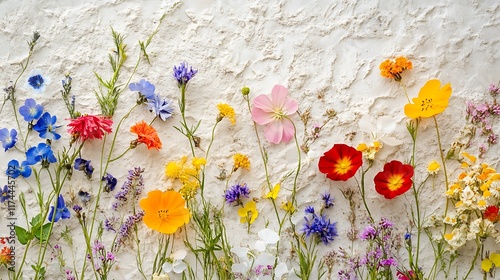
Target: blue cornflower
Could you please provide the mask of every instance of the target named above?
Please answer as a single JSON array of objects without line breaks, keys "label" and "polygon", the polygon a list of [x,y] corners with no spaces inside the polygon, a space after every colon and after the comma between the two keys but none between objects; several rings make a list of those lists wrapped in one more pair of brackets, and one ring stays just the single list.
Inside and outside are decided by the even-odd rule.
[{"label": "blue cornflower", "polygon": [[80,190],[78,193],[78,196],[80,200],[83,204],[84,205],[85,205],[90,201],[91,197],[91,196],[88,192]]},{"label": "blue cornflower", "polygon": [[106,182],[104,187],[104,191],[106,192],[110,192],[114,190],[117,184],[117,180],[115,177],[108,173],[106,173],[106,175],[102,177],[102,181],[104,181]]},{"label": "blue cornflower", "polygon": [[190,68],[186,62],[181,62],[179,66],[178,67],[174,66],[173,71],[173,75],[176,80],[177,80],[179,88],[180,87],[184,85],[185,85],[197,74],[198,70],[193,70],[191,66]]},{"label": "blue cornflower", "polygon": [[405,232],[404,238],[406,241],[410,240],[411,242],[411,235],[408,231],[406,234]]},{"label": "blue cornflower", "polygon": [[333,199],[330,194],[331,193],[326,193],[322,195],[322,200],[324,201],[325,205],[324,207],[327,209],[328,208],[334,206]]},{"label": "blue cornflower", "polygon": [[9,199],[10,197],[9,187],[6,185],[4,185],[3,189],[0,189],[0,203],[2,203]]},{"label": "blue cornflower", "polygon": [[90,160],[86,160],[81,158],[77,158],[76,160],[75,158],[74,168],[77,170],[84,171],[84,172],[88,179],[90,179],[92,176],[94,169],[91,165],[91,161]]},{"label": "blue cornflower", "polygon": [[62,195],[59,195],[57,203],[57,207],[55,210],[53,205],[52,207],[51,205],[51,210],[48,217],[48,220],[56,222],[60,219],[66,219],[70,218],[70,212],[68,208],[66,207],[65,202]]},{"label": "blue cornflower", "polygon": [[23,161],[20,166],[18,160],[12,159],[14,160],[9,161],[8,166],[6,173],[9,176],[15,179],[16,178],[20,176],[18,175],[24,176],[22,177],[27,178],[31,175],[32,171],[27,161]]},{"label": "blue cornflower", "polygon": [[145,98],[149,100],[153,98],[154,98],[155,86],[148,81],[144,79],[142,79],[137,83],[131,83],[129,84],[129,88],[131,91],[140,92]]},{"label": "blue cornflower", "polygon": [[31,98],[25,100],[25,104],[19,108],[19,113],[24,117],[25,121],[30,122],[36,120],[38,120],[42,114],[43,110],[43,106],[39,104],[37,104],[35,100]]},{"label": "blue cornflower", "polygon": [[15,129],[11,129],[9,133],[9,131],[7,128],[4,128],[0,129],[0,142],[2,142],[2,145],[5,150],[6,151],[15,146],[15,145],[17,141],[17,132]]},{"label": "blue cornflower", "polygon": [[237,205],[243,205],[242,201],[241,203],[241,198],[244,197],[248,198],[250,193],[250,191],[245,183],[242,185],[239,184],[231,186],[231,188],[226,191],[224,196],[227,204],[232,204],[233,202],[237,202],[236,206]]},{"label": "blue cornflower", "polygon": [[33,69],[30,73],[27,80],[26,84],[23,86],[27,89],[32,90],[36,93],[41,93],[45,91],[46,89],[46,85],[50,84],[51,80],[48,76],[43,76],[41,70],[39,69]]},{"label": "blue cornflower", "polygon": [[164,121],[172,116],[174,110],[172,106],[172,101],[165,98],[161,99],[161,97],[160,96],[156,94],[152,99],[149,99],[148,104],[148,109],[155,114],[155,115],[160,117],[160,119]]},{"label": "blue cornflower", "polygon": [[311,221],[306,217],[304,217],[306,222],[302,230],[308,238],[310,235],[314,235],[325,244],[327,244],[335,239],[334,237],[338,236],[336,227],[336,223],[331,223],[330,219],[327,219],[325,215],[319,216],[314,213]]},{"label": "blue cornflower", "polygon": [[305,213],[310,214],[314,214],[315,212],[315,210],[313,206],[306,206]]},{"label": "blue cornflower", "polygon": [[55,116],[51,116],[49,112],[45,112],[33,127],[34,130],[38,132],[40,137],[46,139],[53,140],[57,140],[61,137],[57,132],[56,134],[55,129],[59,128],[61,126],[55,126],[56,120],[57,122],[57,117]]},{"label": "blue cornflower", "polygon": [[52,151],[51,146],[48,145],[44,143],[39,143],[36,147],[32,147],[26,152],[27,162],[30,166],[39,162],[42,162],[42,165],[46,165],[49,163],[53,163],[57,162],[57,160]]}]

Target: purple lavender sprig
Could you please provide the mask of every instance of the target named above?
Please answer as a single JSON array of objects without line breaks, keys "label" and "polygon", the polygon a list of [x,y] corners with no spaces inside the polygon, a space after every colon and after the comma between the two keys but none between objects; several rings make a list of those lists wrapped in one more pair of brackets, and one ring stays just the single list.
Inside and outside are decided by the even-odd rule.
[{"label": "purple lavender sprig", "polygon": [[145,212],[141,211],[133,215],[128,216],[124,223],[120,226],[117,237],[114,244],[114,251],[122,244],[125,242],[125,241],[129,236],[135,224],[139,223],[143,219]]},{"label": "purple lavender sprig", "polygon": [[144,168],[139,167],[135,167],[133,170],[129,170],[129,174],[126,181],[122,186],[120,190],[115,196],[116,201],[112,205],[112,209],[116,210],[127,202],[129,194],[131,193],[133,199],[137,199],[140,194],[141,194],[144,187],[143,178],[142,173],[144,172]]}]

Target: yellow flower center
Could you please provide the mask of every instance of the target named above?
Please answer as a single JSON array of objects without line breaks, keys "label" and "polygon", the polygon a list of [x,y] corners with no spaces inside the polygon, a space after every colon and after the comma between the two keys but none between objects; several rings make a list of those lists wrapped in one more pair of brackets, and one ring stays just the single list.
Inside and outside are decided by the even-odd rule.
[{"label": "yellow flower center", "polygon": [[163,210],[158,210],[158,215],[161,220],[165,220],[167,219],[169,215],[168,214],[168,210],[162,209]]},{"label": "yellow flower center", "polygon": [[351,161],[349,158],[343,157],[345,158],[341,158],[334,166],[335,166],[335,171],[340,174],[345,174],[351,169],[352,165]]},{"label": "yellow flower center", "polygon": [[286,117],[285,111],[284,113],[282,109],[283,108],[276,108],[273,110],[274,114],[273,118],[277,120],[280,120]]},{"label": "yellow flower center", "polygon": [[398,190],[398,189],[402,187],[404,181],[402,176],[400,174],[396,174],[389,177],[388,182],[388,188],[392,191]]}]

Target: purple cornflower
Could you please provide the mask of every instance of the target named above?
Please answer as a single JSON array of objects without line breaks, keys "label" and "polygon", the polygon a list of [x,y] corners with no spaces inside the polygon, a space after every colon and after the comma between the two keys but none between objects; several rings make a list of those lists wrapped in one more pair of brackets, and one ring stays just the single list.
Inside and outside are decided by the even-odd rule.
[{"label": "purple cornflower", "polygon": [[315,212],[315,210],[313,206],[306,206],[305,211],[306,214],[314,214]]},{"label": "purple cornflower", "polygon": [[250,193],[250,191],[245,183],[242,185],[239,184],[231,186],[231,188],[226,191],[224,197],[225,197],[226,203],[231,204],[234,202],[238,203],[234,206],[240,205],[244,205],[243,204],[241,200],[244,197],[248,198]]},{"label": "purple cornflower", "polygon": [[91,179],[94,169],[91,165],[91,161],[90,160],[86,160],[81,158],[77,158],[76,160],[75,158],[74,169],[82,171],[84,171],[84,172],[88,179]]},{"label": "purple cornflower", "polygon": [[116,201],[113,203],[112,208],[116,211],[120,206],[124,205],[130,192],[132,192],[132,197],[136,198],[140,195],[144,187],[142,173],[144,172],[144,168],[136,167],[132,170],[129,170],[129,174],[126,181],[122,186],[121,189],[115,196]]},{"label": "purple cornflower", "polygon": [[304,218],[306,222],[302,230],[306,235],[307,238],[311,235],[315,235],[318,239],[324,243],[325,245],[334,240],[334,237],[338,236],[336,227],[336,223],[331,223],[330,219],[326,219],[326,215],[319,216],[314,213],[312,218],[310,221],[306,216]]},{"label": "purple cornflower", "polygon": [[152,97],[154,98],[149,99],[147,104],[149,109],[151,113],[152,112],[162,120],[164,121],[171,117],[173,113],[174,109],[172,106],[172,101],[166,98],[162,98],[157,94]]},{"label": "purple cornflower", "polygon": [[385,267],[393,266],[397,266],[398,264],[396,260],[394,258],[390,257],[389,258],[381,260],[380,259],[379,265],[382,266],[387,266]]},{"label": "purple cornflower", "polygon": [[145,212],[141,211],[133,215],[128,216],[124,223],[121,225],[119,230],[118,231],[118,235],[114,244],[115,249],[120,245],[125,242],[125,241],[128,237],[135,224],[139,222],[143,219]]},{"label": "purple cornflower", "polygon": [[105,181],[104,192],[110,192],[114,190],[116,186],[117,182],[117,180],[115,177],[108,173],[106,173],[106,175],[102,177],[102,181]]},{"label": "purple cornflower", "polygon": [[331,207],[334,206],[333,199],[330,194],[331,193],[325,193],[322,195],[322,199],[324,202],[324,208],[326,208],[326,209]]},{"label": "purple cornflower", "polygon": [[174,66],[173,69],[173,75],[176,80],[177,80],[178,84],[179,88],[180,87],[184,86],[197,74],[198,70],[194,70],[185,62],[181,62],[179,66]]}]

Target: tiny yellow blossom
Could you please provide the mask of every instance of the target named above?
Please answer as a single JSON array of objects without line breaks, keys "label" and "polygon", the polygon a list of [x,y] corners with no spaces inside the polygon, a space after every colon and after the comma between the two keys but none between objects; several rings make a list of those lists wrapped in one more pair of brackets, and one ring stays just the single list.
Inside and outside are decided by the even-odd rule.
[{"label": "tiny yellow blossom", "polygon": [[167,163],[165,170],[165,174],[168,178],[177,179],[180,177],[182,171],[182,167],[176,162],[172,162],[174,161]]},{"label": "tiny yellow blossom", "polygon": [[243,223],[247,223],[251,224],[255,221],[258,216],[258,212],[256,208],[256,202],[252,200],[246,203],[245,206],[238,209],[238,214],[240,217],[240,222]]},{"label": "tiny yellow blossom", "polygon": [[478,159],[474,156],[473,156],[466,152],[462,152],[462,155],[468,159],[473,163],[475,163],[477,160]]},{"label": "tiny yellow blossom", "polygon": [[296,210],[291,201],[286,201],[288,202],[283,202],[281,206],[281,208],[289,213],[294,213]]},{"label": "tiny yellow blossom", "polygon": [[362,143],[358,145],[356,149],[357,150],[362,152],[368,149],[368,148],[367,144],[363,143]]},{"label": "tiny yellow blossom", "polygon": [[265,197],[265,198],[274,199],[272,200],[276,199],[280,190],[280,184],[278,184],[280,183],[276,184],[272,190],[273,191],[268,192],[266,196]]},{"label": "tiny yellow blossom", "polygon": [[248,170],[250,169],[250,162],[249,157],[240,153],[236,153],[238,154],[233,155],[233,159],[234,163],[233,167],[233,171],[235,171],[240,168],[244,168]]},{"label": "tiny yellow blossom", "polygon": [[192,165],[196,168],[194,169],[199,170],[201,167],[202,166],[206,164],[206,159],[204,158],[198,158],[196,157],[192,159]]},{"label": "tiny yellow blossom", "polygon": [[428,164],[427,170],[430,175],[436,175],[440,169],[440,165],[435,159]]},{"label": "tiny yellow blossom", "polygon": [[220,121],[225,117],[226,117],[230,120],[233,125],[235,124],[236,120],[235,116],[235,112],[233,108],[229,105],[224,103],[219,103],[217,106],[219,113],[217,120]]}]

